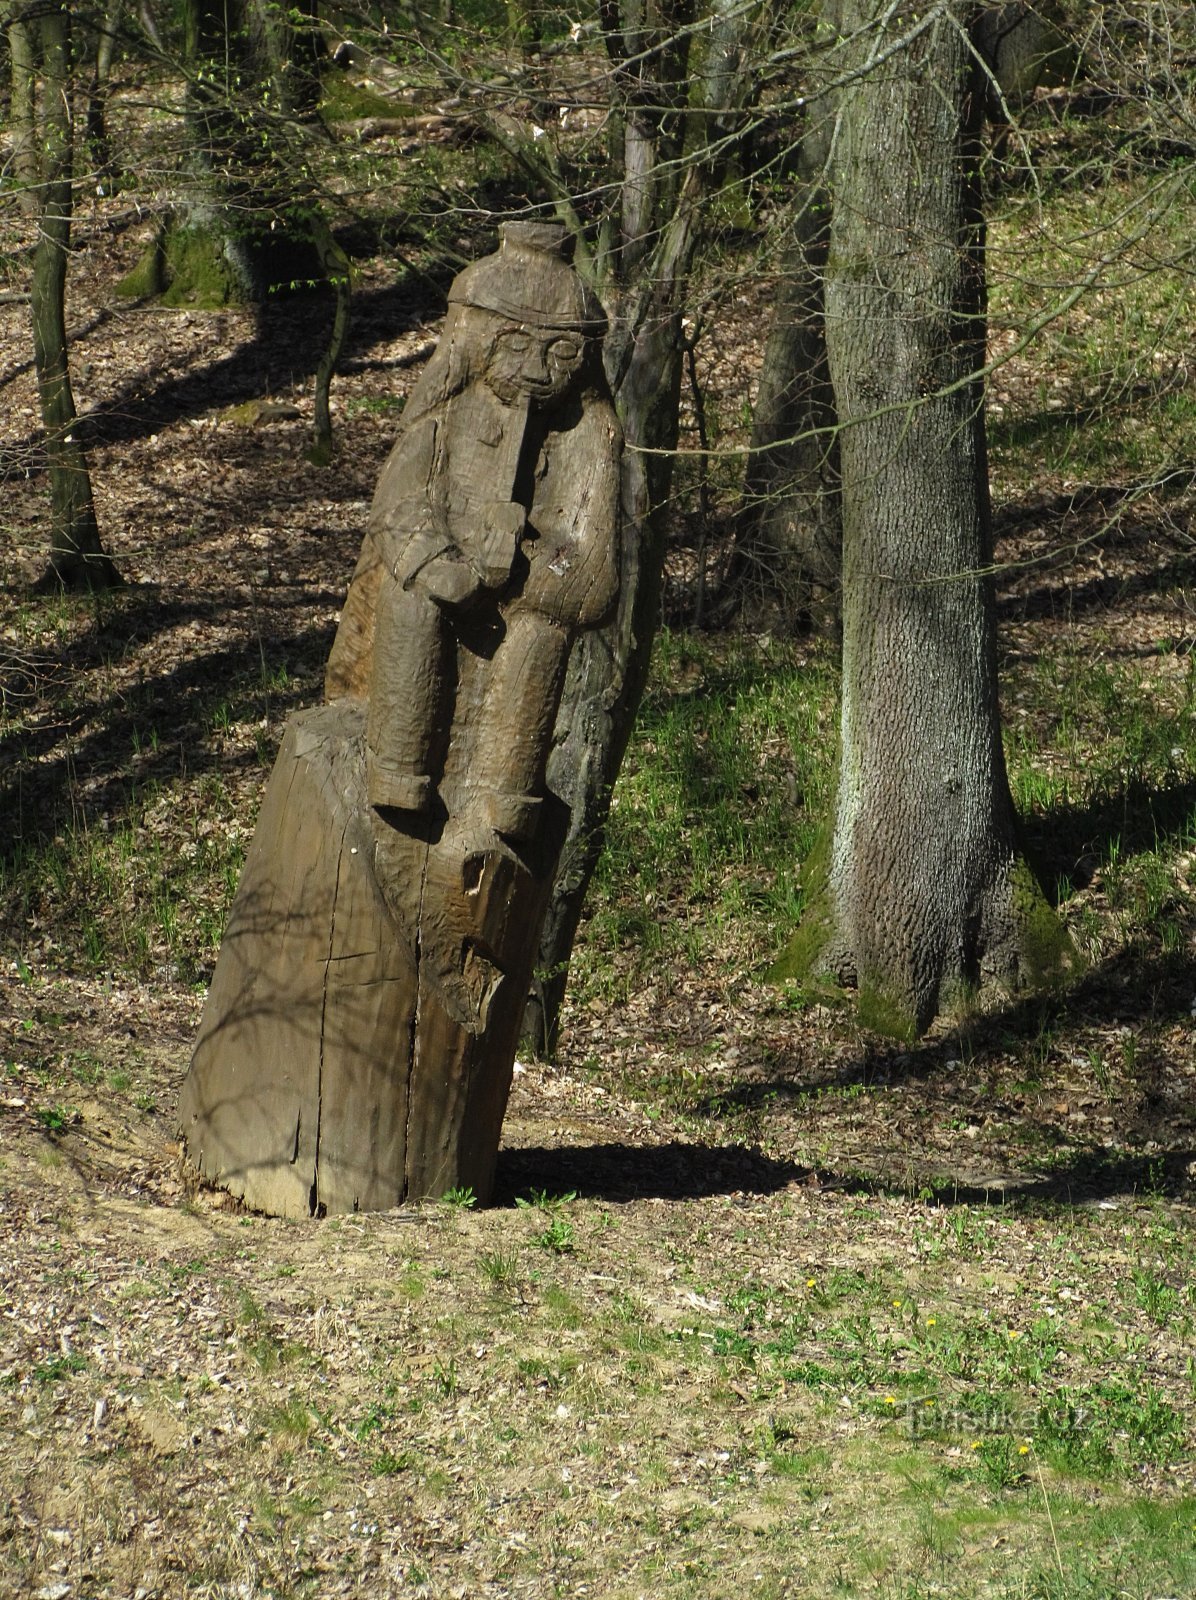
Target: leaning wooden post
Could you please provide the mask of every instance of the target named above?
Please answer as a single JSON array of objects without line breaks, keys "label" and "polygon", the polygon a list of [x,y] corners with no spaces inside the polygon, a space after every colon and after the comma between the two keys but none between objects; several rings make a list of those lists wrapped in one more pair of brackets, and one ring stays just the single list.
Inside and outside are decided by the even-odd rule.
[{"label": "leaning wooden post", "polygon": [[382,1209],[461,1186],[489,1195],[533,957],[568,813],[545,783],[547,758],[570,649],[578,632],[603,623],[617,598],[619,432],[601,368],[602,312],[571,267],[564,229],[525,221],[502,227],[500,250],[456,278],[442,340],[408,404],[401,433],[383,470],[327,672],[327,705],[293,717],[284,736],[213,978],[180,1109],[186,1154],[203,1176],[265,1211],[285,1215]]}]

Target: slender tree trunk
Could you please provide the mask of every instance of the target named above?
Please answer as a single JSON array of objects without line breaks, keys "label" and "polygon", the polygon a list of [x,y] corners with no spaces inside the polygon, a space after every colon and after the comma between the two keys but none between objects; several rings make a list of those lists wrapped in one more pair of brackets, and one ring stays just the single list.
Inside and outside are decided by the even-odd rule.
[{"label": "slender tree trunk", "polygon": [[[621,239],[605,259],[588,263],[612,322],[605,349],[607,373],[626,440],[622,472],[622,571],[617,616],[608,628],[581,638],[572,655],[548,768],[548,788],[568,802],[567,830],[541,940],[523,1031],[525,1046],[550,1054],[556,1047],[569,958],[590,880],[601,852],[611,794],[644,689],[658,617],[664,550],[664,524],[676,447],[684,346],[681,319],[690,272],[704,235],[706,205],[726,161],[720,135],[735,126],[750,90],[745,42],[757,19],[732,0],[723,0],[708,38],[702,76],[702,134],[714,154],[691,161],[678,184],[674,167],[659,162],[663,142],[677,154],[684,140],[668,115],[657,130],[655,167],[643,167],[644,125],[627,118],[627,158],[640,179],[623,191]],[[656,104],[671,107],[686,80],[685,57],[672,52]]]},{"label": "slender tree trunk", "polygon": [[321,268],[335,295],[335,309],[328,343],[315,374],[313,437],[309,458],[317,466],[327,466],[332,459],[332,426],[330,400],[330,389],[349,330],[351,310],[351,272],[348,257],[337,244],[325,217],[318,208],[314,208],[309,223]]},{"label": "slender tree trunk", "polygon": [[37,59],[32,8],[27,5],[14,5],[8,17],[8,30],[11,82],[12,167],[18,184],[17,193],[18,202],[26,216],[35,216],[38,209],[36,189],[41,177],[41,166],[37,143],[36,106]]},{"label": "slender tree trunk", "polygon": [[96,174],[101,180],[109,176],[113,169],[112,151],[107,126],[107,101],[111,67],[124,8],[124,0],[111,0],[106,14],[96,31],[95,54],[86,110],[86,144]]},{"label": "slender tree trunk", "polygon": [[[977,182],[983,87],[965,34],[971,8],[945,0],[917,11],[873,0],[852,0],[847,27],[861,29],[861,76],[846,90],[827,281],[827,342],[842,431],[844,570],[844,648],[841,752],[833,837],[821,890],[778,974],[819,968],[858,988],[861,1020],[895,1035],[919,1034],[945,1008],[968,1000],[990,981],[1010,991],[1055,977],[1071,961],[1071,947],[1019,853],[1001,743],[998,709],[991,529],[980,371],[985,349],[984,246]],[[866,66],[905,33],[909,42],[877,67]]]},{"label": "slender tree trunk", "polygon": [[117,570],[102,548],[93,501],[87,458],[78,434],[77,417],[69,374],[65,317],[65,289],[72,207],[71,18],[68,4],[47,4],[38,21],[41,46],[41,115],[37,123],[40,181],[35,190],[39,214],[31,288],[34,353],[50,484],[52,521],[49,564],[38,586],[98,590],[121,582]]},{"label": "slender tree trunk", "polygon": [[830,231],[830,186],[828,168],[832,144],[832,122],[826,117],[802,136],[798,167],[803,184],[784,255],[775,313],[765,348],[743,488],[733,580],[748,614],[776,605],[789,620],[809,621],[814,604],[834,614],[841,575],[841,543],[836,418],[826,354],[823,281]]}]

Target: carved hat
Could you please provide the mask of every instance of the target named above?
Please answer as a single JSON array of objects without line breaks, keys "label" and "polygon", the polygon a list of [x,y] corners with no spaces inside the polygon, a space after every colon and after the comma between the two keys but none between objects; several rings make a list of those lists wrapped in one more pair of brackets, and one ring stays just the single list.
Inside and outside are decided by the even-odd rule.
[{"label": "carved hat", "polygon": [[573,240],[563,225],[548,222],[514,221],[500,225],[500,250],[466,268],[456,277],[449,291],[449,304],[475,307],[528,326],[583,332],[592,337],[602,336],[608,324],[599,302],[571,266]]}]

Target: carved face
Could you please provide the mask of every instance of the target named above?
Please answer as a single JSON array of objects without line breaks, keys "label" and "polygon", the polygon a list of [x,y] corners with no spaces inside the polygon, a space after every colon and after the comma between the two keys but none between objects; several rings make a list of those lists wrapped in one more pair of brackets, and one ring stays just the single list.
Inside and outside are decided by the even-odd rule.
[{"label": "carved face", "polygon": [[499,398],[509,403],[522,396],[543,400],[560,395],[568,388],[582,364],[585,348],[584,335],[569,331],[508,327],[498,334],[491,347],[485,368],[485,380]]}]

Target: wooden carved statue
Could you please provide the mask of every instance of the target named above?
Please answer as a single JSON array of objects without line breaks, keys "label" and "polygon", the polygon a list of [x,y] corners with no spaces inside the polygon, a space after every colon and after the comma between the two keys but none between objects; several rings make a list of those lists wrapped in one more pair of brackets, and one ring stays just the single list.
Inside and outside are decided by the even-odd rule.
[{"label": "wooden carved statue", "polygon": [[461,1185],[488,1194],[534,953],[568,813],[546,787],[545,769],[571,645],[578,631],[603,623],[617,598],[619,433],[600,363],[604,316],[572,268],[563,228],[527,222],[504,225],[499,252],[462,272],[452,286],[443,338],[407,405],[401,433],[383,470],[327,672],[327,705],[292,718],[280,751],[214,975],[181,1107],[186,1154],[204,1175],[264,1210],[289,1215],[387,1207]]}]

